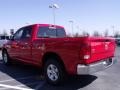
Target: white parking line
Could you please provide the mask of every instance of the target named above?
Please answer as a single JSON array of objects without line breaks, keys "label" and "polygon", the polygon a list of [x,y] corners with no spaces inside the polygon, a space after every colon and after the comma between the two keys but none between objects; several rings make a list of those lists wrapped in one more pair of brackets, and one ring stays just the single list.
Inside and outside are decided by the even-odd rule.
[{"label": "white parking line", "polygon": [[37,76],[30,76],[28,77],[24,77],[20,78],[10,79],[0,81],[0,83],[5,82],[16,80],[20,80],[24,79],[22,80],[26,79],[33,78]]},{"label": "white parking line", "polygon": [[[19,84],[19,85],[16,85],[17,87],[28,87],[29,85],[36,85],[36,86],[39,86],[40,84],[43,84],[44,82],[32,82],[32,83]],[[3,87],[3,88],[0,88],[0,90],[4,90],[8,88]],[[38,84],[39,84],[39,85]]]},{"label": "white parking line", "polygon": [[[25,87],[23,86],[28,87],[28,85],[40,84],[38,83],[40,82],[32,82],[34,83],[29,83],[17,85],[15,86],[20,87]],[[9,88],[2,87],[4,88],[0,88],[0,90],[5,90]]]},{"label": "white parking line", "polygon": [[[13,86],[2,84],[0,84],[0,86],[6,88],[7,89],[11,89],[24,90],[34,90],[34,89],[22,88],[23,87]],[[1,88],[1,90],[2,90],[2,89]]]}]

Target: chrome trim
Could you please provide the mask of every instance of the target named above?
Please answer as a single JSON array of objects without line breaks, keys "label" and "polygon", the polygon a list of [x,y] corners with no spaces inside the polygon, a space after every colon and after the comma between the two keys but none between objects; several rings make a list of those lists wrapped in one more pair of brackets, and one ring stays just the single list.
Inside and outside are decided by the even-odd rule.
[{"label": "chrome trim", "polygon": [[109,59],[100,61],[100,62],[93,63],[88,65],[84,65],[78,64],[77,67],[77,74],[80,75],[91,74],[96,72],[101,71],[105,69],[110,67],[111,66],[116,63],[117,59],[116,61],[116,58],[111,58]]}]

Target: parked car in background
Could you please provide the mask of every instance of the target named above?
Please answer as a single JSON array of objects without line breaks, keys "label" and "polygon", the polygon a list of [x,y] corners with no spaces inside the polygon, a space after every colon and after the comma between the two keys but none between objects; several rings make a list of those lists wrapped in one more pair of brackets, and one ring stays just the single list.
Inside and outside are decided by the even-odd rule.
[{"label": "parked car in background", "polygon": [[10,36],[7,36],[4,35],[0,36],[0,50],[6,42],[10,39]]},{"label": "parked car in background", "polygon": [[119,45],[120,45],[120,36],[119,38],[115,38],[116,44]]}]

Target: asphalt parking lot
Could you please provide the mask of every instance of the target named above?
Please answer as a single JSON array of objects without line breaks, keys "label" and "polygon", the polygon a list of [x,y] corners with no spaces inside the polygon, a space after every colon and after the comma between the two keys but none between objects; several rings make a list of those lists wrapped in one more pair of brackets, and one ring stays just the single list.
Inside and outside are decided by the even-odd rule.
[{"label": "asphalt parking lot", "polygon": [[40,70],[37,68],[33,68],[35,67],[25,65],[17,64],[16,65],[14,64],[11,66],[5,66],[2,62],[2,58],[0,53],[0,90],[120,90],[120,60],[119,62],[120,54],[120,47],[117,47],[115,56],[118,60],[118,62],[113,66],[103,71],[95,73],[96,74],[84,76],[72,77],[65,83],[61,86],[52,86],[46,83],[42,75],[41,74]]}]

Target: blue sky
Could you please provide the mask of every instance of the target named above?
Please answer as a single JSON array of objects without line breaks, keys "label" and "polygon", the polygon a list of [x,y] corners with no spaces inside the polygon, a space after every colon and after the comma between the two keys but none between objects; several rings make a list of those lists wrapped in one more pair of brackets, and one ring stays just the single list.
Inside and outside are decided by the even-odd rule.
[{"label": "blue sky", "polygon": [[86,31],[91,33],[96,30],[102,33],[107,29],[111,35],[113,32],[112,26],[116,27],[113,29],[116,30],[120,30],[120,0],[0,0],[0,33],[2,33],[5,29],[8,33],[10,28],[15,28],[15,30],[20,27],[27,25],[29,22],[29,24],[40,23],[53,23],[53,20],[52,11],[48,6],[53,3],[57,3],[60,7],[60,8],[56,10],[56,24],[61,25],[65,27],[68,33],[72,32],[71,31],[71,23],[68,21],[73,20],[74,22],[74,33],[77,32],[81,33],[82,31]]}]

